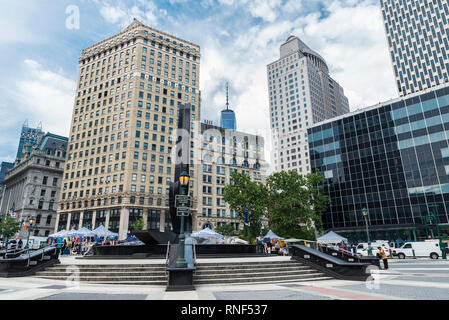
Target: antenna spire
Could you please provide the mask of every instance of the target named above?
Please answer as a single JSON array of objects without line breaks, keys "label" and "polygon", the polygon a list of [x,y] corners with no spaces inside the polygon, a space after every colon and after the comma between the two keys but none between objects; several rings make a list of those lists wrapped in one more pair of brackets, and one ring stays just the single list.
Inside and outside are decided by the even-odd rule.
[{"label": "antenna spire", "polygon": [[228,81],[226,84],[226,105],[228,111],[229,108],[229,101],[228,86]]}]

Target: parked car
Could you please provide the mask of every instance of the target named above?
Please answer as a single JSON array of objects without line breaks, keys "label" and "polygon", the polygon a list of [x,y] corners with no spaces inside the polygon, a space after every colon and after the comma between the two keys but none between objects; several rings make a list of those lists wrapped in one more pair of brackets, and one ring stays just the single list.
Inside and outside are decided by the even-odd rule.
[{"label": "parked car", "polygon": [[407,242],[402,246],[392,253],[400,259],[404,259],[407,257],[429,257],[432,259],[438,259],[442,254],[438,240],[428,240],[421,242]]},{"label": "parked car", "polygon": [[[390,256],[392,251],[387,240],[377,240],[371,243],[372,254],[375,256],[378,251],[379,246],[383,247],[384,250],[387,256]],[[360,256],[368,256],[368,243],[359,243],[357,246],[357,255]]]}]

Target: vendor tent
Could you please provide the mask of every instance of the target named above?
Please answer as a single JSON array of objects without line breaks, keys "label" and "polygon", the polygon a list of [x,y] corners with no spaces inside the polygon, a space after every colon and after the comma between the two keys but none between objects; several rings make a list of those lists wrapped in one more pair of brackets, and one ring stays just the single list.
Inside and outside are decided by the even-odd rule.
[{"label": "vendor tent", "polygon": [[196,238],[210,239],[214,238],[218,238],[223,239],[224,237],[224,236],[212,230],[208,227],[198,232],[193,233],[192,232],[191,237]]},{"label": "vendor tent", "polygon": [[66,230],[62,230],[54,234],[49,235],[48,237],[51,238],[57,238],[61,237],[62,238],[67,236],[68,231]]},{"label": "vendor tent", "polygon": [[289,238],[290,239],[286,239],[283,241],[290,243],[298,242],[305,241],[301,239]]},{"label": "vendor tent", "polygon": [[265,235],[264,239],[268,238],[271,239],[278,239],[283,240],[284,238],[277,235],[273,232],[271,231],[273,230],[269,230],[269,232]]},{"label": "vendor tent", "polygon": [[118,233],[115,233],[108,230],[102,225],[99,226],[99,227],[93,230],[92,231],[93,235],[99,236],[102,237],[114,237],[118,236]]},{"label": "vendor tent", "polygon": [[347,243],[347,238],[345,238],[332,231],[331,231],[326,234],[316,239],[318,243],[327,244],[338,243],[342,242],[342,241]]}]

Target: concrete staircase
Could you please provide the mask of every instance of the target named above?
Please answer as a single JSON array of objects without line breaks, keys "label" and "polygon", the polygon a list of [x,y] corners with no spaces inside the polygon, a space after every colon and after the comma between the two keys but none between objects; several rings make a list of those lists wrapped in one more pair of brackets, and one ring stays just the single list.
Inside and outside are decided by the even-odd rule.
[{"label": "concrete staircase", "polygon": [[167,285],[167,279],[165,264],[113,264],[106,265],[91,264],[87,265],[78,265],[74,266],[66,265],[58,265],[36,273],[34,277],[55,280],[65,280],[85,282],[101,284],[116,284],[139,285]]},{"label": "concrete staircase", "polygon": [[[295,261],[288,260],[280,261],[272,261],[236,262],[223,262],[197,263],[196,270],[194,276],[194,285],[248,284],[292,282],[297,282],[317,280],[327,280],[332,278],[314,269]],[[146,285],[157,285],[166,286],[168,279],[166,273],[166,269],[164,264],[85,264],[73,266],[60,264],[36,273],[34,277],[46,279],[69,281],[77,280],[90,283],[103,284]]]},{"label": "concrete staircase", "polygon": [[194,285],[215,284],[241,284],[245,283],[249,284],[264,283],[297,282],[301,281],[322,280],[327,280],[332,278],[314,269],[295,261],[286,260],[288,261],[246,262],[220,263],[201,263],[197,264],[196,271],[194,277]]}]

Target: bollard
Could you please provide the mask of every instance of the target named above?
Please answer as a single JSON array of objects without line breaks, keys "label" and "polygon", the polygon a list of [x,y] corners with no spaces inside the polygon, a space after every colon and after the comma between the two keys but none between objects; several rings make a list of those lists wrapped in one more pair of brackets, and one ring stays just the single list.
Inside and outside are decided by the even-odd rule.
[{"label": "bollard", "polygon": [[416,259],[417,259],[415,254],[415,250],[413,249],[412,248],[413,258]]}]

